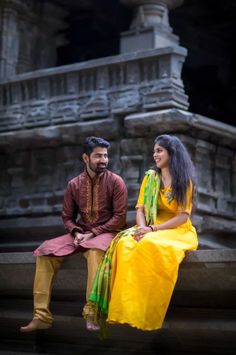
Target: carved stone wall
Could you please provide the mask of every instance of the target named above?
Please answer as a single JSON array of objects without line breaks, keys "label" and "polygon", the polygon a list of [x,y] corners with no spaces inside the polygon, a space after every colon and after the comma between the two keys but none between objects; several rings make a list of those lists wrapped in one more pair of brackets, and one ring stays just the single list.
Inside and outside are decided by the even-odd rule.
[{"label": "carved stone wall", "polygon": [[[40,241],[65,232],[60,217],[63,194],[68,180],[79,173],[83,166],[80,160],[82,143],[87,135],[100,135],[112,142],[110,169],[124,176],[129,192],[129,201],[128,224],[134,223],[134,208],[140,183],[145,170],[152,165],[152,147],[154,137],[161,133],[176,133],[186,144],[197,167],[199,182],[199,199],[194,219],[199,232],[201,247],[231,247],[235,246],[236,218],[236,128],[186,111],[188,107],[188,100],[181,77],[182,66],[187,53],[185,49],[174,44],[169,47],[149,49],[81,63],[11,76],[0,81],[0,250],[22,250],[33,249]],[[7,73],[17,73],[17,67],[20,63],[18,55],[23,47],[16,47],[15,55],[6,57],[14,61],[14,65],[6,66],[2,56],[0,67]],[[18,25],[3,34],[4,43],[20,33]],[[34,14],[34,2],[19,1],[20,6],[25,6]],[[15,1],[2,3],[3,12],[8,8],[12,9],[19,2]],[[13,23],[17,24],[19,12],[15,12]],[[9,46],[2,45],[1,50],[5,50]],[[61,18],[56,11],[55,19]],[[47,6],[47,15],[52,13]],[[165,3],[179,3],[171,0]],[[5,21],[11,21],[9,15]],[[47,21],[52,17],[46,15]],[[42,23],[46,20],[42,15]],[[47,25],[43,34],[47,33]],[[25,20],[23,25],[30,23]]]},{"label": "carved stone wall", "polygon": [[56,50],[58,46],[64,43],[64,37],[56,33],[66,27],[63,19],[67,13],[59,7],[49,2],[42,2],[35,0],[30,1],[26,0],[12,0],[10,1],[1,1],[0,6],[0,31],[1,35],[0,58],[0,78],[7,78],[13,75],[42,68],[55,66],[57,61],[57,55]]},{"label": "carved stone wall", "polygon": [[[74,141],[72,144],[62,140],[54,145],[46,147],[46,142],[42,140],[38,146],[19,149],[20,141],[15,141],[17,151],[1,152],[1,178],[0,191],[1,199],[0,212],[1,218],[0,227],[2,248],[32,248],[41,240],[48,237],[52,237],[64,231],[60,217],[63,195],[67,181],[83,169],[83,165],[80,159],[81,153],[81,144],[85,136],[96,133],[102,135],[112,142],[110,169],[124,176],[129,192],[129,207],[128,220],[130,224],[134,223],[134,208],[138,193],[139,186],[145,170],[152,166],[152,146],[154,136],[168,130],[162,128],[159,119],[160,113],[157,113],[156,130],[150,122],[145,132],[137,119],[135,126],[135,136],[129,126],[129,117],[125,118],[126,133],[120,136],[116,133],[122,130],[118,123],[109,126],[105,120],[97,121],[90,125],[83,132],[77,127],[70,128],[75,131],[74,138],[72,132],[62,128],[59,133],[67,135],[68,131]],[[188,135],[181,127],[181,123],[176,123],[175,127],[169,130],[178,135],[188,148],[196,165],[198,176],[198,202],[194,217],[194,221],[201,236],[201,245],[215,246],[217,244],[227,247],[235,245],[236,222],[235,221],[236,203],[235,178],[236,180],[235,162],[236,156],[234,151],[228,146],[224,146],[200,138],[201,134]],[[171,116],[181,114],[171,110],[164,114]]]},{"label": "carved stone wall", "polygon": [[[60,216],[62,207],[63,196],[66,185],[69,180],[83,170],[81,143],[84,141],[85,136],[97,133],[112,141],[111,154],[112,159],[110,165],[111,170],[120,172],[119,151],[119,145],[117,142],[117,135],[115,131],[116,126],[111,126],[102,120],[101,122],[96,121],[94,125],[89,124],[83,132],[77,127],[71,127],[74,132],[74,143],[69,143],[62,138],[73,134],[62,127],[60,131],[60,142],[48,147],[46,141],[42,138],[37,147],[27,147],[21,146],[20,142],[15,141],[16,146],[12,151],[10,146],[9,151],[1,152],[0,159],[1,170],[0,177],[0,235],[0,250],[20,250],[31,249],[41,240],[65,233]],[[35,133],[31,130],[32,139]],[[104,133],[108,129],[111,133]],[[98,127],[100,124],[100,131]]]},{"label": "carved stone wall", "polygon": [[235,247],[236,217],[236,185],[235,181],[236,177],[235,173],[236,165],[236,128],[202,116],[179,110],[170,109],[142,114],[134,114],[126,116],[124,120],[126,138],[122,140],[121,144],[125,155],[122,160],[124,163],[124,173],[131,192],[130,197],[131,205],[135,204],[138,189],[143,172],[152,165],[152,144],[155,136],[162,133],[176,134],[184,143],[188,149],[195,164],[196,168],[198,184],[198,198],[196,208],[193,215],[194,223],[198,231],[201,247]]}]

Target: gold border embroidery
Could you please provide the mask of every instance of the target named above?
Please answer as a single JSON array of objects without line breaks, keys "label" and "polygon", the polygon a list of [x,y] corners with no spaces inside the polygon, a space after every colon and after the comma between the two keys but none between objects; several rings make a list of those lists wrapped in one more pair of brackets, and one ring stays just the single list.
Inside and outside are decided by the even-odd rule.
[{"label": "gold border embroidery", "polygon": [[88,176],[87,178],[87,182],[86,201],[86,214],[84,217],[86,223],[95,223],[98,221],[99,217],[98,209],[99,205],[99,200],[98,196],[100,183],[100,176],[98,175],[93,183]]}]

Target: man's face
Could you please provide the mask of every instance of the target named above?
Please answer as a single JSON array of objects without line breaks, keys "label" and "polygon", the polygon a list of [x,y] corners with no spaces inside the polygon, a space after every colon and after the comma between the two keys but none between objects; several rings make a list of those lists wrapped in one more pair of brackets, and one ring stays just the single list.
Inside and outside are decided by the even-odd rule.
[{"label": "man's face", "polygon": [[87,170],[90,175],[98,174],[105,171],[107,169],[108,161],[108,153],[107,148],[100,147],[96,147],[90,155],[89,157],[87,154],[85,154],[83,155],[84,161],[86,165]]}]

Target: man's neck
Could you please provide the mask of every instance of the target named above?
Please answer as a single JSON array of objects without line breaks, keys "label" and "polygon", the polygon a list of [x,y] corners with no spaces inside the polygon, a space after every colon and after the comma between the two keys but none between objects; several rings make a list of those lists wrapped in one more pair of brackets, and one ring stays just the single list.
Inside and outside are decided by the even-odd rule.
[{"label": "man's neck", "polygon": [[93,180],[98,174],[94,172],[90,169],[85,168],[86,171],[90,178]]}]

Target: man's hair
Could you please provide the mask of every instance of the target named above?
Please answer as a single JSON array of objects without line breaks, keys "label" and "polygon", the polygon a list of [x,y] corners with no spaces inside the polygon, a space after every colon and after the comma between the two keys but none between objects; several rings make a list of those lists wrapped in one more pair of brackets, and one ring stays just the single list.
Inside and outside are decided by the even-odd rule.
[{"label": "man's hair", "polygon": [[101,137],[89,136],[91,137],[87,137],[83,146],[83,152],[88,155],[90,155],[96,147],[100,147],[109,149],[110,145],[110,143],[102,138]]}]

